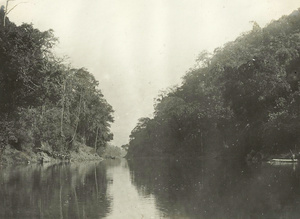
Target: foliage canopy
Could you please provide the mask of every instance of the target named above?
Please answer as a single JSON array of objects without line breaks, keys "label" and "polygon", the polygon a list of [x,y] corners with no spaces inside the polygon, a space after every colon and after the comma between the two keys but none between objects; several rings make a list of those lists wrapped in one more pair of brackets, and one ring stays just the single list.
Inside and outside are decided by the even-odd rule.
[{"label": "foliage canopy", "polygon": [[163,156],[167,155],[184,156],[200,156],[206,154],[223,155],[228,153],[243,157],[251,151],[262,151],[266,153],[277,153],[296,149],[300,149],[300,138],[298,134],[300,116],[299,112],[300,100],[299,91],[300,69],[300,11],[297,10],[288,16],[284,16],[277,21],[273,21],[264,28],[260,28],[258,24],[254,21],[252,30],[239,36],[235,41],[226,43],[222,48],[218,48],[211,54],[205,51],[200,53],[196,61],[196,65],[184,75],[182,84],[172,89],[158,98],[155,107],[154,118],[143,119],[132,132],[128,154],[129,157],[144,156]]},{"label": "foliage canopy", "polygon": [[4,11],[0,9],[0,132],[1,148],[10,143],[20,150],[28,147],[34,149],[47,145],[53,151],[67,152],[70,150],[76,150],[76,141],[86,144],[96,149],[104,145],[114,137],[110,131],[110,125],[113,121],[113,109],[107,102],[104,97],[99,88],[99,83],[89,71],[83,68],[77,69],[71,67],[61,59],[56,57],[52,50],[57,41],[52,30],[45,31],[41,31],[35,28],[30,24],[23,24],[18,26],[11,22],[6,17],[6,25],[3,26]]}]

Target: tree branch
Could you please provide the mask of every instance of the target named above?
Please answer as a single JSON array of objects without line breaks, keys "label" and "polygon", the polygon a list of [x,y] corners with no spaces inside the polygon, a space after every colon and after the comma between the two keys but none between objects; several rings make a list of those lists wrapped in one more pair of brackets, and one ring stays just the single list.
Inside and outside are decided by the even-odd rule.
[{"label": "tree branch", "polygon": [[23,3],[29,3],[27,2],[21,2],[17,4],[8,11],[6,12],[6,16],[7,15],[14,9],[19,5]]}]

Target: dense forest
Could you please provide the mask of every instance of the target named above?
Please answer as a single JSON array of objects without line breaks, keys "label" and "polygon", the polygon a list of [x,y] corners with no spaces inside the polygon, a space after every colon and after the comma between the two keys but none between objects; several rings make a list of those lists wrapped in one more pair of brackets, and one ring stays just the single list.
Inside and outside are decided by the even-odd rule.
[{"label": "dense forest", "polygon": [[239,36],[235,41],[229,42],[220,48],[215,49],[213,53],[201,52],[196,61],[196,65],[183,76],[182,84],[169,89],[158,96],[154,105],[154,118],[140,118],[138,123],[131,133],[128,153],[128,157],[155,156],[193,156],[212,155],[217,157],[230,155],[242,158],[248,155],[277,154],[292,151],[297,153],[300,148],[300,137],[299,133],[300,127],[300,93],[299,89],[300,71],[300,10],[296,10],[288,16],[284,16],[277,21],[273,21],[263,28],[254,21],[252,30]]},{"label": "dense forest", "polygon": [[0,147],[2,152],[8,144],[19,150],[34,150],[46,145],[51,150],[60,153],[66,153],[72,150],[77,150],[79,143],[88,145],[96,149],[105,145],[114,137],[110,131],[110,124],[114,121],[112,116],[113,108],[108,104],[99,88],[99,83],[86,68],[72,68],[65,60],[55,56],[53,49],[57,42],[52,30],[41,31],[28,24],[16,25],[7,18],[3,6],[0,11]]}]

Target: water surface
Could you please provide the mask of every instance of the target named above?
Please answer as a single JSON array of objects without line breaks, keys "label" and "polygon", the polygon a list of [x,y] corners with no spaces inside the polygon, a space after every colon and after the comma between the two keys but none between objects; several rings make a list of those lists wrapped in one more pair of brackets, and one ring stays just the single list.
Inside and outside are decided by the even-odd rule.
[{"label": "water surface", "polygon": [[143,159],[129,161],[116,159],[97,163],[93,162],[52,165],[32,165],[1,167],[0,172],[0,218],[6,219],[15,218],[59,218],[94,218],[121,219],[162,218],[182,219],[197,218],[239,218],[243,219],[252,218],[300,218],[300,173],[297,165],[281,165],[277,166],[268,164],[246,165],[231,161],[218,161],[213,159],[201,160],[177,160]]}]

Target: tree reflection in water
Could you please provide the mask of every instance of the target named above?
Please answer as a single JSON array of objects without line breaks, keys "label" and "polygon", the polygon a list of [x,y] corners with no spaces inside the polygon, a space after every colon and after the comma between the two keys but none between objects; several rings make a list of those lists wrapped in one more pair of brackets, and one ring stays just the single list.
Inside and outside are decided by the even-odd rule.
[{"label": "tree reflection in water", "polygon": [[88,163],[72,164],[46,165],[39,165],[17,166],[5,167],[0,170],[0,218],[10,219],[11,218],[33,218],[55,218],[59,219],[68,218],[101,218],[107,215],[111,200],[106,196],[107,184],[105,166],[89,162]]},{"label": "tree reflection in water", "polygon": [[139,194],[135,186],[132,185],[130,178],[130,173],[128,167],[127,161],[125,159],[117,160],[105,161],[103,162],[107,167],[108,189],[108,193],[112,198],[111,210],[105,219],[151,219],[162,218],[160,210],[156,208],[155,199],[153,196],[144,197]]},{"label": "tree reflection in water", "polygon": [[104,219],[166,218],[177,219],[210,218],[239,218],[243,219],[252,218],[300,218],[300,173],[297,166],[275,166],[264,164],[247,166],[231,161],[218,161],[213,159],[201,160],[166,160],[152,159],[132,160],[128,161],[115,159],[96,163],[86,163],[74,164],[13,166],[0,169],[0,219],[43,218],[55,219],[78,218]]},{"label": "tree reflection in water", "polygon": [[138,159],[129,161],[129,165],[131,173],[131,180],[142,196],[147,196],[154,195],[156,200],[157,208],[161,210],[166,218],[241,218],[245,219],[249,218],[299,218],[300,214],[300,171],[289,165],[275,166],[264,164],[248,166],[232,161],[202,160],[178,160]]}]

